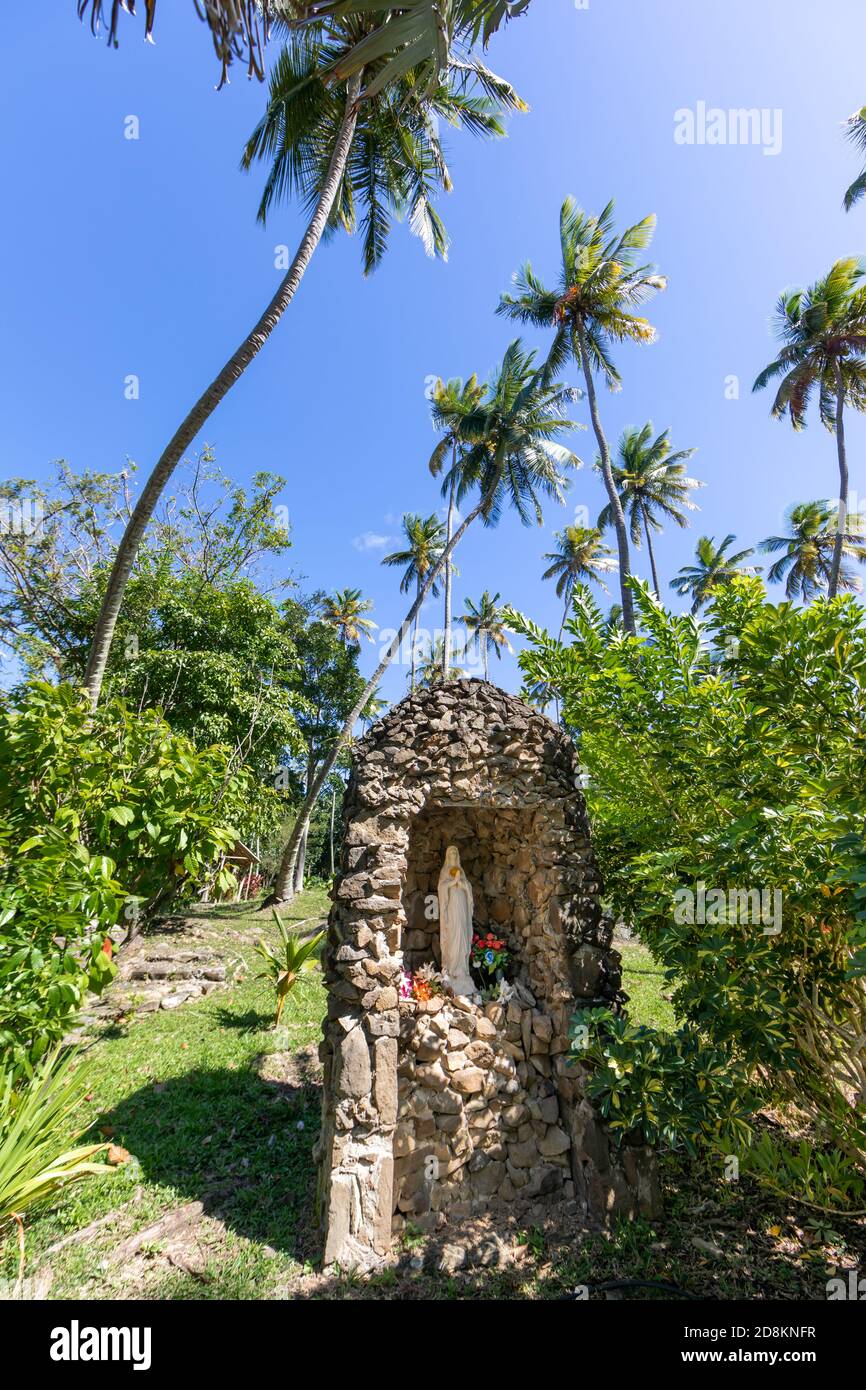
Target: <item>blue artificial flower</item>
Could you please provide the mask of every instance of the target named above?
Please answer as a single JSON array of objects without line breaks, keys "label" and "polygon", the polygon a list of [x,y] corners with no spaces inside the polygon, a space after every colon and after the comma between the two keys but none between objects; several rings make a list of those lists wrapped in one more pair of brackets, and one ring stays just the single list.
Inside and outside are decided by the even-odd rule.
[{"label": "blue artificial flower", "polygon": [[488,949],[485,953],[485,959],[488,964],[493,964],[495,959],[494,951]]}]

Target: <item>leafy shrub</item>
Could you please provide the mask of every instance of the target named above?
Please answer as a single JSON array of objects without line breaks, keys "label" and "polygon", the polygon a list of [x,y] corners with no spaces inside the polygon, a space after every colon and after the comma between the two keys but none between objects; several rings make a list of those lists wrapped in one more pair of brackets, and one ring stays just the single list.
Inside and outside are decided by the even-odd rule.
[{"label": "leafy shrub", "polygon": [[235,768],[228,750],[216,747],[199,752],[187,737],[175,735],[156,711],[132,712],[119,700],[108,700],[93,714],[83,693],[70,686],[36,682],[10,698],[0,712],[0,1056],[9,1055],[16,1070],[27,1072],[64,1035],[88,988],[99,989],[115,974],[109,934],[119,926],[129,926],[182,887],[199,881],[236,837],[231,823],[242,814],[250,793],[250,774]]},{"label": "leafy shrub", "polygon": [[[864,910],[866,795],[866,637],[862,609],[850,598],[816,602],[806,609],[766,603],[759,581],[742,578],[713,597],[706,623],[666,612],[644,586],[634,584],[643,632],[635,638],[608,627],[586,591],[579,592],[569,630],[575,644],[565,648],[526,620],[514,619],[532,645],[520,658],[527,683],[543,682],[560,692],[565,717],[578,742],[598,851],[613,910],[635,926],[674,984],[673,1004],[687,1031],[680,1039],[683,1086],[711,1080],[704,1048],[721,1049],[746,1070],[754,1106],[773,1098],[794,1103],[812,1117],[819,1145],[845,1154],[851,1174],[866,1175],[866,917]],[[625,1033],[616,1047],[634,1052],[634,1078],[644,1075],[646,1039]],[[754,909],[760,891],[774,908],[762,918]],[[639,1096],[630,1097],[631,1115],[639,1114]],[[685,1107],[677,1124],[687,1128]]]},{"label": "leafy shrub", "polygon": [[747,1144],[752,1134],[747,1120],[755,1105],[743,1064],[733,1061],[727,1049],[712,1045],[695,1030],[684,1028],[671,1035],[615,1017],[605,1008],[577,1012],[572,1023],[572,1059],[590,1066],[586,1093],[596,1104],[612,1133],[621,1140],[637,1131],[646,1142],[684,1147],[694,1156],[698,1136],[708,1145],[719,1141],[724,1149],[730,1146],[732,1137]]}]

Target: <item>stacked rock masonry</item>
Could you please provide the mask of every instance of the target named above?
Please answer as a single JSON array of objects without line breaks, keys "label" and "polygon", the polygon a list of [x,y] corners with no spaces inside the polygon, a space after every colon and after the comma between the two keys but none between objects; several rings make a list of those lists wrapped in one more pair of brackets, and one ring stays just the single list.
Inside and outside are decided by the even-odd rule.
[{"label": "stacked rock masonry", "polygon": [[[614,1214],[657,1216],[659,1199],[652,1153],[640,1144],[615,1145],[584,1094],[584,1070],[569,1059],[568,1024],[576,1008],[621,1003],[619,961],[599,905],[600,885],[590,842],[577,756],[569,737],[538,712],[486,682],[461,679],[417,692],[397,706],[358,744],[346,799],[343,859],[335,886],[324,965],[329,1002],[321,1051],[325,1071],[319,1181],[325,1264],[368,1268],[384,1256],[405,1221],[431,1230],[489,1210],[505,1212],[519,1197],[574,1196],[588,1224],[599,1224]],[[474,893],[476,925],[504,939],[514,964],[509,1002],[483,1004],[439,994],[424,1003],[400,999],[400,972],[440,961],[435,894],[447,845],[455,844]]]}]

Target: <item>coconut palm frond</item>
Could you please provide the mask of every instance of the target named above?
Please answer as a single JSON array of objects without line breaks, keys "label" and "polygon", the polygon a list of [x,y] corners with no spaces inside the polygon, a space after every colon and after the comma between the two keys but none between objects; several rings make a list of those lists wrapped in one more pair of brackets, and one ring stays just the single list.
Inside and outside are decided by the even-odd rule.
[{"label": "coconut palm frond", "polygon": [[[264,80],[264,51],[274,7],[273,0],[193,0],[196,13],[208,26],[216,54],[221,64],[220,88],[227,82],[229,69],[234,61],[246,61],[248,74]],[[121,11],[136,16],[136,0],[77,0],[78,17],[88,21],[93,34],[105,31],[109,45],[117,47],[119,43],[119,22]],[[146,39],[151,41],[156,18],[157,0],[143,0]]]}]

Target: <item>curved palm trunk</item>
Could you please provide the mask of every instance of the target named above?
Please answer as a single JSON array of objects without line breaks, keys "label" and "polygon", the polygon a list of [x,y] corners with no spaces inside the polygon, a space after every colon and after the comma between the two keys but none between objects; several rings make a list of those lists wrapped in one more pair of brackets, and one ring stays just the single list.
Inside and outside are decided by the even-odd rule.
[{"label": "curved palm trunk", "polygon": [[[450,558],[445,565],[444,602],[444,628],[443,675],[447,680],[451,663],[452,600],[452,564]],[[446,546],[450,543],[453,533],[453,525],[455,505],[455,480],[452,478],[449,499],[446,534]],[[456,464],[456,438],[453,447],[453,464]]]},{"label": "curved palm trunk", "polygon": [[419,589],[414,602],[376,670],[370,678],[316,774],[308,791],[286,847],[272,893],[265,899],[264,908],[283,903],[291,899],[294,877],[294,865],[316,801],[326,780],[337,761],[341,748],[351,740],[354,727],[367,703],[399,650],[407,632],[415,621],[428,591],[471,523],[481,514],[495,490],[495,484],[460,525],[438,561],[432,566]]},{"label": "curved palm trunk", "polygon": [[660,599],[660,589],[650,529],[646,512],[642,507],[641,512],[647,544],[650,562],[653,584],[656,597]]},{"label": "curved palm trunk", "polygon": [[168,444],[149,477],[120,541],[93,637],[84,682],[93,706],[97,706],[123,595],[144,534],[161,495],[176,466],[203,426],[267,341],[294,296],[324,232],[344,174],[357,123],[357,103],[360,90],[360,76],[349,83],[344,116],[318,202],[291,265],[271,301],[257,323],[192,408]]},{"label": "curved palm trunk", "polygon": [[577,317],[576,324],[581,354],[581,361],[589,402],[591,419],[601,458],[602,473],[611,509],[617,541],[622,606],[623,610],[623,627],[633,636],[636,632],[632,592],[627,583],[630,573],[630,560],[626,524],[621,502],[612,473],[609,447],[600,420],[594,382],[588,359],[588,350],[585,327],[582,319]]},{"label": "curved palm trunk", "polygon": [[848,527],[847,518],[849,483],[844,423],[844,400],[845,392],[841,364],[837,356],[834,360],[836,384],[836,428],[837,448],[840,482],[838,520],[828,592],[829,599],[837,596],[843,553],[844,540]]}]

